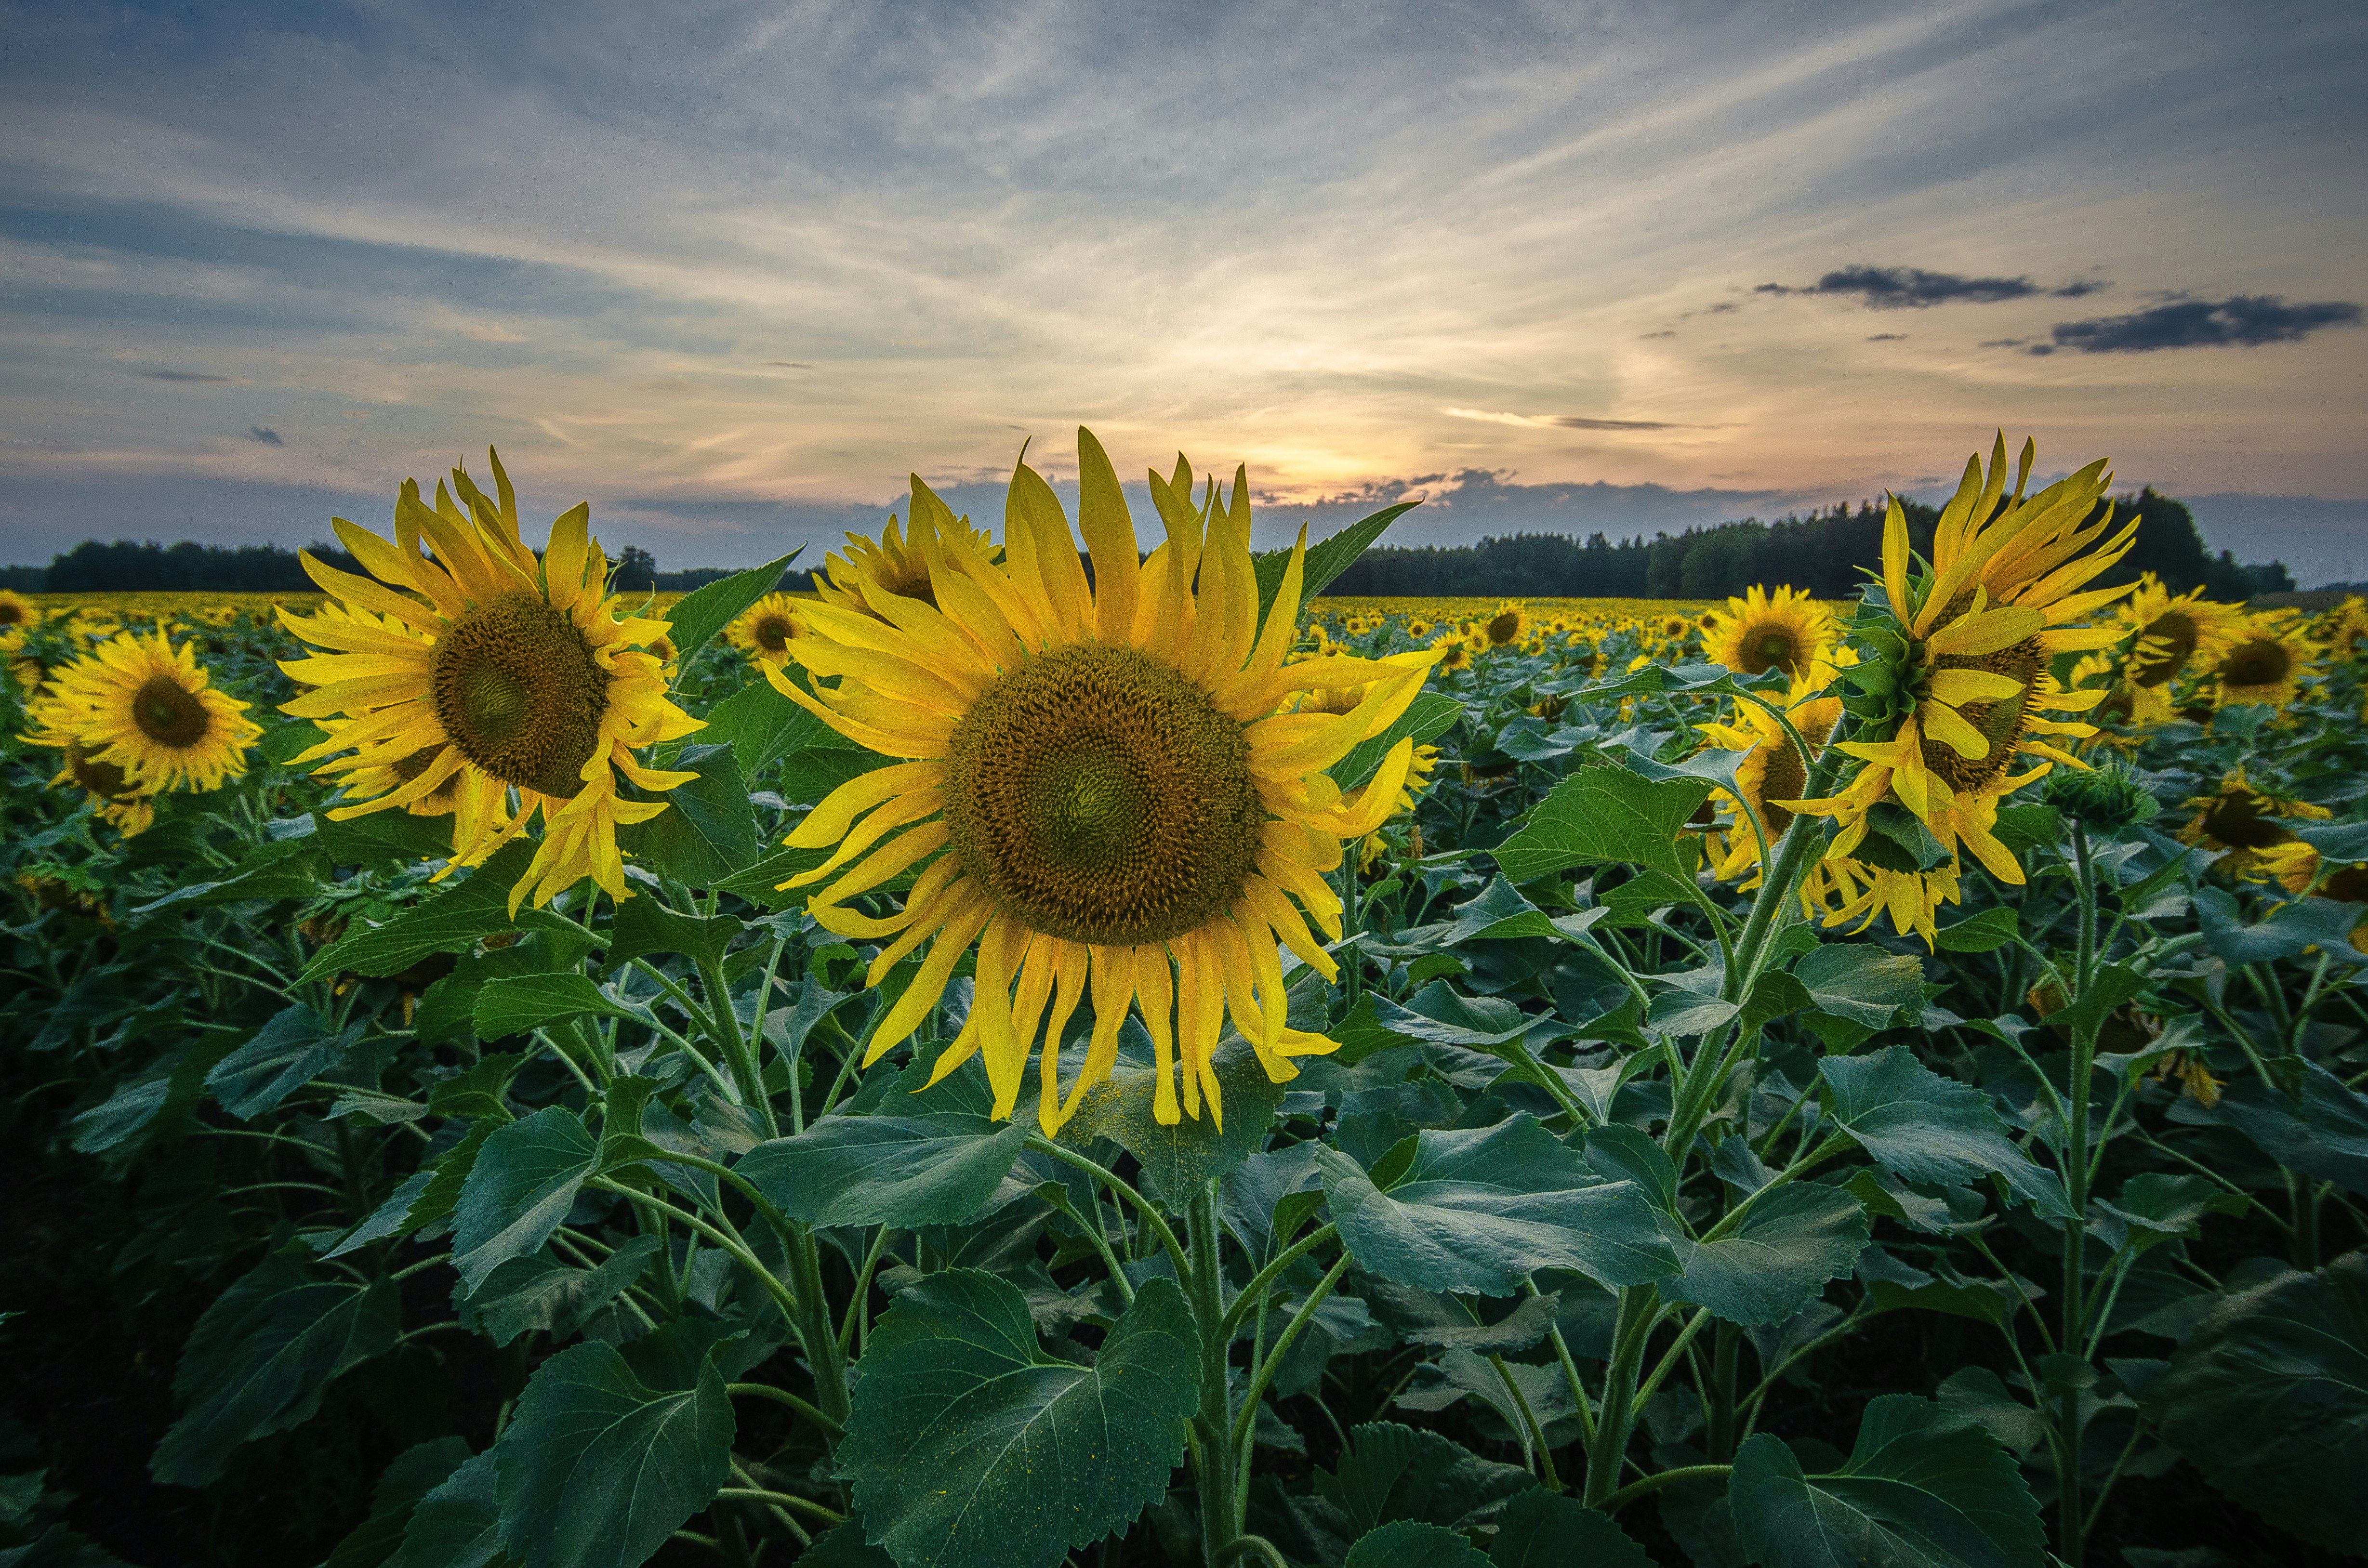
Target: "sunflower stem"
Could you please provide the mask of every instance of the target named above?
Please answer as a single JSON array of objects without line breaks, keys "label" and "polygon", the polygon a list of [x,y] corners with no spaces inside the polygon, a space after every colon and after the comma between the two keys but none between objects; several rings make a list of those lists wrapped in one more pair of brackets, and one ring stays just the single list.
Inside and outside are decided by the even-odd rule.
[{"label": "sunflower stem", "polygon": [[1192,1200],[1190,1218],[1192,1267],[1186,1285],[1201,1339],[1201,1406],[1196,1424],[1200,1430],[1198,1484],[1204,1553],[1211,1568],[1218,1568],[1241,1529],[1235,1507],[1236,1453],[1232,1428],[1228,1371],[1229,1333],[1224,1301],[1214,1177],[1203,1182]]}]

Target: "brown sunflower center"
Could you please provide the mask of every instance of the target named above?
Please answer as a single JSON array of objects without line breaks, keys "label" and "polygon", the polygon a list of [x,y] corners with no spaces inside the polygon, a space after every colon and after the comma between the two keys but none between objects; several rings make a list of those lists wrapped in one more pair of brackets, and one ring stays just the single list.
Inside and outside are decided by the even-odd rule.
[{"label": "brown sunflower center", "polygon": [[2232,847],[2259,849],[2292,840],[2292,833],[2279,824],[2268,809],[2270,802],[2250,789],[2240,789],[2225,794],[2203,813],[2202,827],[2208,836]]},{"label": "brown sunflower center", "polygon": [[[2021,684],[2016,694],[1993,700],[1967,702],[1955,707],[1960,716],[1989,744],[1986,755],[1968,758],[1952,746],[1927,736],[1921,743],[1924,764],[1958,793],[1980,793],[2007,773],[2035,707],[2039,680],[2049,661],[2038,635],[1997,651],[1980,654],[1941,654],[1932,659],[1933,669],[1971,669],[2006,676]],[[1972,604],[1969,592],[1945,610],[1937,624],[1946,626]]]},{"label": "brown sunflower center", "polygon": [[1520,623],[1519,612],[1508,609],[1499,611],[1486,623],[1486,631],[1491,645],[1501,646],[1513,641],[1519,634]]},{"label": "brown sunflower center", "polygon": [[2294,666],[2292,653],[2283,642],[2273,638],[2255,638],[2238,645],[2227,656],[2220,667],[2225,680],[2229,687],[2255,688],[2276,687],[2287,678]]},{"label": "brown sunflower center", "polygon": [[1802,798],[1806,786],[1806,768],[1797,748],[1789,737],[1768,750],[1759,790],[1764,829],[1771,843],[1786,832],[1795,814],[1774,801]]},{"label": "brown sunflower center", "polygon": [[754,638],[759,646],[768,652],[780,653],[797,632],[792,621],[785,615],[776,613],[766,615],[759,619],[752,629]]},{"label": "brown sunflower center", "polygon": [[24,606],[6,598],[0,598],[0,627],[12,627],[25,624],[28,618]]},{"label": "brown sunflower center", "polygon": [[2165,645],[2159,653],[2149,653],[2141,648],[2136,683],[2150,687],[2163,685],[2179,674],[2197,647],[2198,629],[2192,619],[2182,611],[2171,610],[2146,624],[2140,638],[2160,640]]},{"label": "brown sunflower center", "polygon": [[110,801],[122,799],[133,792],[121,768],[114,763],[93,757],[77,740],[69,743],[66,749],[66,765],[77,783],[93,794]]},{"label": "brown sunflower center", "polygon": [[1789,675],[1798,673],[1800,648],[1793,634],[1783,627],[1770,625],[1747,630],[1739,641],[1745,673],[1757,676],[1772,669],[1781,669]]},{"label": "brown sunflower center", "polygon": [[2368,866],[2356,865],[2333,873],[2317,889],[2318,896],[2340,902],[2356,903],[2368,903]]},{"label": "brown sunflower center", "polygon": [[1096,945],[1128,946],[1167,939],[1201,926],[1229,908],[1256,868],[1263,812],[1248,767],[1248,744],[1241,724],[1219,711],[1200,686],[1135,649],[1093,644],[1053,651],[1003,676],[983,693],[953,731],[944,812],[954,854],[1002,909],[1040,932]]},{"label": "brown sunflower center", "polygon": [[158,674],[144,683],[131,699],[131,717],[142,733],[162,746],[186,750],[205,738],[211,727],[211,715],[197,695],[168,675]]},{"label": "brown sunflower center", "polygon": [[566,616],[532,592],[519,589],[472,609],[438,639],[430,657],[431,704],[450,740],[467,760],[495,778],[551,796],[572,797],[581,790],[580,771],[597,750],[608,705],[608,678],[582,635]]}]

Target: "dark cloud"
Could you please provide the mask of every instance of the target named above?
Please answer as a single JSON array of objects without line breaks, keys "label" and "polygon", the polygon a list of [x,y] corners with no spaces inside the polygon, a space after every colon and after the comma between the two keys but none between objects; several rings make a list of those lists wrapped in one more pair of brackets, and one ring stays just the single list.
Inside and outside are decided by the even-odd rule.
[{"label": "dark cloud", "polygon": [[2222,301],[2178,300],[2125,314],[2058,324],[2052,328],[2052,343],[2031,345],[2026,351],[2039,356],[2062,349],[2085,353],[2141,352],[2198,347],[2250,347],[2300,339],[2323,327],[2360,324],[2362,310],[2356,303],[2332,301],[2292,303],[2274,296],[2234,296]]},{"label": "dark cloud", "polygon": [[2075,281],[2048,291],[2052,298],[2079,298],[2111,289],[2112,284],[2104,281]]},{"label": "dark cloud", "polygon": [[[2031,296],[2043,291],[2028,278],[1975,278],[1916,268],[1856,265],[1828,272],[1809,287],[1790,287],[1775,283],[1760,284],[1755,292],[1782,295],[1793,294],[1857,295],[1866,306],[1876,308],[1919,308],[1949,302],[1995,302]],[[2097,285],[2079,285],[2084,290]]]},{"label": "dark cloud", "polygon": [[1705,313],[1730,313],[1737,311],[1740,307],[1737,303],[1731,301],[1724,301],[1709,306]]},{"label": "dark cloud", "polygon": [[1864,341],[1876,342],[1897,341],[1905,340],[1907,335],[1896,333],[1885,333],[1869,335]]},{"label": "dark cloud", "polygon": [[173,382],[207,382],[226,383],[232,381],[233,378],[215,374],[165,370],[139,372],[143,378]]},{"label": "dark cloud", "polygon": [[1682,427],[1676,425],[1659,422],[1618,420],[1564,415],[1543,415],[1540,422],[1562,428],[1594,430],[1656,430]]},{"label": "dark cloud", "polygon": [[276,430],[259,426],[251,426],[247,434],[246,438],[272,447],[282,447],[286,444]]}]

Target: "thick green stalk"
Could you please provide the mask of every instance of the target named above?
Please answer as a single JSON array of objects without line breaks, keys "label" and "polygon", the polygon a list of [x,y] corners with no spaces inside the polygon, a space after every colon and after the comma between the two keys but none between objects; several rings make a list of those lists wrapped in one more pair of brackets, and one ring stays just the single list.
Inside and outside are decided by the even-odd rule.
[{"label": "thick green stalk", "polygon": [[1216,1182],[1212,1177],[1193,1198],[1190,1218],[1190,1275],[1185,1285],[1201,1338],[1201,1409],[1194,1423],[1199,1434],[1197,1479],[1205,1562],[1215,1568],[1225,1560],[1241,1530],[1235,1508],[1235,1468],[1227,1370],[1230,1336],[1224,1302],[1216,1201]]},{"label": "thick green stalk", "polygon": [[1588,1445],[1584,1501],[1598,1507],[1618,1488],[1634,1418],[1634,1395],[1638,1373],[1656,1311],[1657,1295],[1653,1286],[1622,1288],[1612,1357],[1607,1369],[1603,1397],[1593,1438]]}]

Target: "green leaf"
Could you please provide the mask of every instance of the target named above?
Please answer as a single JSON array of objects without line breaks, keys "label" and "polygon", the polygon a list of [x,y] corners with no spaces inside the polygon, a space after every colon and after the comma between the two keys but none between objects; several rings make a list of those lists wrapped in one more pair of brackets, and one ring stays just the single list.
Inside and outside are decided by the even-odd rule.
[{"label": "green leaf", "polygon": [[2318,851],[2325,860],[2336,862],[2368,860],[2368,821],[2348,822],[2288,821],[2280,824]]},{"label": "green leaf", "polygon": [[1678,1256],[1658,1230],[1650,1202],[1631,1182],[1600,1182],[1583,1159],[1522,1112],[1486,1129],[1420,1131],[1411,1166],[1385,1193],[1349,1157],[1326,1147],[1315,1151],[1327,1200],[1349,1251],[1367,1271],[1425,1289],[1509,1295],[1535,1270],[1552,1267],[1574,1269],[1608,1285],[1632,1285],[1678,1271]]},{"label": "green leaf", "polygon": [[1518,892],[1511,881],[1499,875],[1480,894],[1453,910],[1454,920],[1439,937],[1441,946],[1456,946],[1467,941],[1558,937],[1559,933],[1551,919]]},{"label": "green leaf", "polygon": [[652,1387],[639,1372],[655,1369],[656,1356],[643,1357],[639,1367],[609,1344],[594,1341],[577,1345],[546,1360],[533,1374],[494,1449],[502,1536],[528,1568],[638,1568],[726,1483],[736,1423],[712,1349],[699,1358],[689,1387]]},{"label": "green leaf", "polygon": [[454,1302],[461,1326],[486,1335],[498,1347],[530,1331],[547,1332],[561,1339],[573,1335],[595,1312],[615,1299],[640,1276],[661,1245],[655,1236],[637,1235],[626,1240],[595,1269],[575,1268],[558,1260],[547,1250],[506,1260],[495,1267],[473,1294],[456,1288]]},{"label": "green leaf", "polygon": [[1907,1181],[1959,1187],[1987,1172],[2000,1176],[2009,1188],[2049,1217],[2066,1218],[2071,1212],[2055,1173],[2032,1162],[2007,1137],[1987,1097],[1977,1088],[1941,1077],[1918,1061],[1910,1049],[1901,1044],[1864,1057],[1826,1057],[1819,1072],[1832,1091],[1834,1119],[1880,1164]]},{"label": "green leaf", "polygon": [[873,1328],[837,1461],[877,1543],[902,1563],[945,1568],[1038,1568],[1121,1528],[1162,1494],[1183,1453],[1188,1421],[1199,1409],[1200,1336],[1181,1291],[1164,1277],[1149,1279],[1110,1330],[1090,1367],[1049,1356],[1040,1347],[1026,1298],[1014,1285],[984,1271],[960,1268],[928,1275],[905,1290]]},{"label": "green leaf", "polygon": [[1729,1486],[1734,1524],[1754,1562],[1771,1568],[2039,1568],[2047,1561],[2038,1508],[2012,1460],[1983,1428],[1915,1395],[1881,1396],[1867,1406],[1850,1460],[1836,1473],[1808,1477],[1791,1449],[1774,1435],[1758,1434],[1738,1449]]},{"label": "green leaf", "polygon": [[[1398,517],[1420,503],[1409,502],[1394,505],[1372,515],[1308,547],[1304,561],[1299,611],[1304,615],[1306,604],[1358,560]],[[1280,591],[1290,561],[1292,548],[1260,552],[1252,558],[1259,596],[1258,619],[1261,627]]]},{"label": "green leaf", "polygon": [[678,913],[644,890],[618,905],[603,960],[604,969],[612,970],[632,958],[675,952],[701,964],[720,964],[732,941],[745,929],[742,921],[731,915],[700,916]]},{"label": "green leaf", "polygon": [[791,1217],[823,1226],[889,1224],[904,1229],[962,1223],[992,1199],[1021,1153],[1031,1125],[1025,1121],[996,1122],[985,1116],[950,1112],[928,1115],[832,1115],[810,1125],[803,1134],[763,1142],[743,1157],[736,1169]]},{"label": "green leaf", "polygon": [[1155,1113],[1158,1074],[1150,1069],[1119,1069],[1110,1078],[1086,1092],[1075,1115],[1063,1126],[1057,1142],[1081,1149],[1098,1138],[1107,1138],[1134,1155],[1157,1192],[1182,1199],[1210,1178],[1221,1176],[1261,1147],[1285,1089],[1269,1079],[1250,1045],[1231,1035],[1214,1052],[1213,1068],[1223,1094],[1224,1125],[1220,1129],[1205,1102],[1201,1118],[1184,1118],[1173,1126],[1161,1125]]},{"label": "green leaf", "polygon": [[1401,1520],[1379,1527],[1364,1535],[1351,1547],[1344,1562],[1344,1568],[1486,1568],[1490,1561],[1454,1530],[1417,1520]]},{"label": "green leaf", "polygon": [[297,1426],[316,1413],[325,1385],[346,1370],[391,1348],[400,1329],[399,1290],[388,1280],[359,1284],[342,1277],[316,1278],[297,1259],[275,1253],[223,1292],[197,1321],[182,1351],[173,1384],[185,1412],[160,1441],[150,1462],[151,1472],[160,1483],[201,1487],[217,1478],[232,1450],[248,1440]]},{"label": "green leaf", "polygon": [[159,1062],[150,1076],[123,1085],[101,1104],[77,1115],[70,1124],[73,1148],[78,1153],[98,1154],[119,1148],[142,1134],[165,1131],[182,1123],[201,1100],[206,1077],[222,1060],[241,1045],[235,1031],[215,1030],[200,1036],[184,1051]]},{"label": "green leaf", "polygon": [[311,982],[347,971],[369,976],[396,975],[429,954],[458,949],[495,932],[554,925],[582,934],[570,922],[546,912],[523,910],[514,922],[507,913],[509,892],[533,858],[535,844],[522,838],[511,842],[460,881],[380,925],[351,931],[316,954],[300,978]]},{"label": "green leaf", "polygon": [[145,915],[168,907],[184,904],[205,906],[255,899],[303,899],[316,894],[324,878],[319,851],[311,836],[266,843],[248,853],[228,875],[215,881],[185,883],[165,895],[131,910],[134,915]]},{"label": "green leaf", "polygon": [[1621,767],[1588,767],[1564,779],[1531,812],[1522,828],[1492,851],[1506,875],[1518,883],[1531,881],[1573,867],[1607,863],[1644,864],[1691,882],[1692,870],[1676,841],[1688,820],[1708,797],[1712,787],[1706,780],[1685,778],[1652,781]]},{"label": "green leaf", "polygon": [[2228,1294],[2192,1329],[2146,1403],[2165,1438],[2200,1470],[2214,1488],[2297,1536],[2338,1552],[2356,1555],[2368,1523],[2368,1498],[2359,1481],[2368,1464],[2368,1257],[2353,1251],[2314,1273],[2285,1271],[2248,1290]]},{"label": "green leaf", "polygon": [[1936,929],[1936,944],[1941,951],[1975,953],[1991,951],[2014,940],[2019,931],[2019,920],[2015,909],[1999,905]]},{"label": "green leaf", "polygon": [[2200,1237],[2205,1214],[2241,1214],[2252,1206],[2243,1194],[2229,1192],[2211,1177],[2203,1175],[2148,1172],[2131,1176],[2112,1201],[2093,1200],[2089,1230],[2117,1252],[2126,1249],[2135,1256],[2167,1241]]},{"label": "green leaf", "polygon": [[1480,1458],[1440,1434],[1377,1421],[1353,1427],[1336,1472],[1316,1471],[1312,1480],[1315,1495],[1338,1510],[1350,1538],[1360,1537],[1391,1521],[1412,1520],[1452,1528],[1500,1499],[1534,1489],[1534,1480],[1525,1469]]},{"label": "green leaf", "polygon": [[1576,1563],[1589,1568],[1651,1568],[1651,1561],[1641,1546],[1626,1536],[1609,1516],[1573,1498],[1537,1488],[1516,1494],[1501,1510],[1487,1561],[1496,1568],[1569,1568]]},{"label": "green leaf", "polygon": [[411,1515],[399,1549],[386,1568],[484,1568],[502,1549],[496,1469],[492,1449],[470,1459],[420,1500]]},{"label": "green leaf", "polygon": [[847,780],[894,762],[893,758],[853,745],[827,727],[812,744],[787,756],[780,763],[779,792],[792,804],[816,804]]},{"label": "green leaf", "polygon": [[470,1295],[479,1291],[498,1264],[540,1249],[564,1217],[581,1185],[598,1168],[600,1144],[572,1112],[554,1105],[493,1131],[478,1153],[454,1210],[453,1264]]},{"label": "green leaf", "polygon": [[335,821],[324,812],[314,812],[318,827],[313,841],[331,864],[342,867],[370,867],[389,861],[407,862],[449,858],[452,853],[452,824],[443,816],[416,816],[401,810],[384,810],[344,821]]},{"label": "green leaf", "polygon": [[502,1122],[513,1119],[505,1097],[507,1087],[529,1059],[524,1052],[484,1052],[472,1065],[430,1087],[427,1103],[430,1114],[446,1117],[492,1118]]},{"label": "green leaf", "polygon": [[2217,1120],[2233,1126],[2269,1156],[2300,1174],[2337,1183],[2353,1193],[2368,1196],[2368,1100],[2316,1062],[2295,1056],[2280,1063],[2293,1074],[2298,1094],[2291,1094],[2258,1076],[2248,1076],[2229,1085],[2214,1113]]},{"label": "green leaf", "polygon": [[323,1568],[376,1568],[399,1548],[413,1511],[427,1493],[444,1482],[470,1457],[468,1444],[458,1437],[443,1437],[414,1446],[393,1460],[373,1490],[370,1515],[334,1548]]},{"label": "green leaf", "polygon": [[709,584],[686,596],[664,613],[677,656],[677,669],[688,672],[699,653],[741,614],[767,594],[776,591],[783,574],[801,551],[794,551],[772,562]]},{"label": "green leaf", "polygon": [[634,1011],[610,997],[589,977],[572,971],[507,976],[488,981],[479,990],[472,1014],[479,1039],[492,1040],[526,1033],[545,1024],[587,1013],[627,1018],[636,1018]]},{"label": "green leaf", "polygon": [[1342,790],[1359,789],[1371,780],[1390,751],[1402,740],[1411,740],[1418,746],[1447,732],[1464,716],[1463,705],[1458,699],[1434,691],[1417,694],[1395,723],[1383,733],[1359,744],[1326,771]]},{"label": "green leaf", "polygon": [[619,846],[694,888],[712,888],[757,860],[760,853],[752,802],[730,744],[687,744],[668,765],[672,770],[693,772],[695,778],[650,798],[664,800],[670,809],[647,822],[619,830]]},{"label": "green leaf", "polygon": [[1871,943],[1824,943],[1803,957],[1791,972],[1806,991],[1816,1010],[1874,1030],[1888,1027],[1901,1007],[1920,1007],[1923,1001],[1921,962],[1911,955],[1894,955]]},{"label": "green leaf", "polygon": [[2277,906],[2263,921],[2246,926],[2234,897],[2223,889],[2206,885],[2197,889],[2194,906],[2210,952],[2230,967],[2297,958],[2315,946],[2335,964],[2346,967],[2368,961],[2368,955],[2350,947],[2349,935],[2361,920],[2359,905],[2312,896]]},{"label": "green leaf", "polygon": [[783,696],[760,676],[706,711],[707,728],[699,733],[702,743],[729,744],[743,778],[754,778],[761,770],[781,757],[818,743],[821,736],[830,736],[829,744],[839,744],[839,737],[810,711]]},{"label": "green leaf", "polygon": [[341,1057],[359,1037],[360,1024],[343,1034],[335,1031],[308,1006],[293,1003],[270,1018],[253,1039],[219,1061],[206,1075],[204,1082],[225,1109],[243,1122],[272,1108]]},{"label": "green leaf", "polygon": [[1683,1274],[1656,1282],[1664,1300],[1702,1305],[1717,1317],[1746,1325],[1771,1324],[1793,1317],[1821,1294],[1825,1281],[1849,1274],[1869,1240],[1870,1221],[1862,1206],[1849,1191],[1823,1185],[1797,1184],[1766,1192],[1756,1199],[1736,1233],[1707,1244],[1679,1243]]}]

